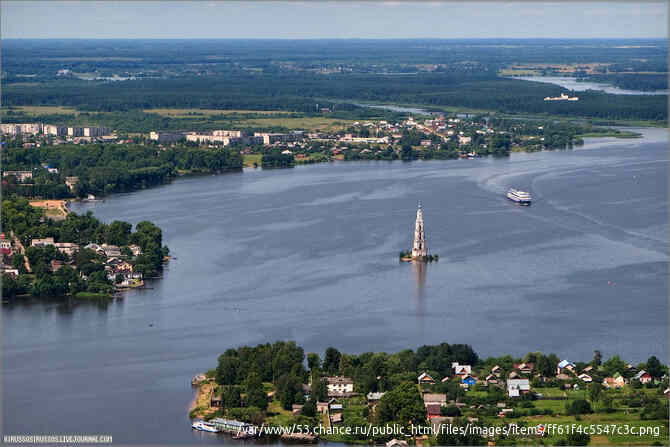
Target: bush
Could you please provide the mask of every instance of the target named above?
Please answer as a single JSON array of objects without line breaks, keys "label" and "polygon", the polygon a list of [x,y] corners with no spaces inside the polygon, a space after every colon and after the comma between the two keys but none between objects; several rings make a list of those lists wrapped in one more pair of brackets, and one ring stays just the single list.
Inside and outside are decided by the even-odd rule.
[{"label": "bush", "polygon": [[581,414],[588,414],[592,413],[591,404],[586,400],[582,399],[578,399],[571,402],[566,403],[566,414],[573,415],[577,416]]}]

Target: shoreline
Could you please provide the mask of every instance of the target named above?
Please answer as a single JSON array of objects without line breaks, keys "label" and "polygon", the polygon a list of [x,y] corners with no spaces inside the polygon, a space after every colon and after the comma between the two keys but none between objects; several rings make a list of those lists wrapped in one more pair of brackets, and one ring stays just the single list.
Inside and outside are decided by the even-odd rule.
[{"label": "shoreline", "polygon": [[[411,160],[387,160],[367,159],[345,160],[332,158],[321,161],[314,161],[306,163],[297,163],[293,166],[264,168],[259,163],[258,166],[248,165],[244,165],[239,168],[233,168],[220,171],[204,172],[181,172],[167,178],[165,182],[159,185],[154,185],[144,188],[140,188],[119,192],[113,192],[107,195],[101,196],[101,199],[96,199],[95,202],[77,197],[62,199],[66,204],[67,212],[75,212],[68,208],[69,203],[98,203],[103,202],[105,197],[113,197],[120,194],[127,194],[156,187],[170,184],[175,180],[181,178],[199,177],[251,172],[256,172],[260,170],[268,170],[291,169],[300,166],[306,166],[326,163],[341,162],[386,161],[392,162],[395,161],[410,162],[423,161],[437,161],[456,160],[460,158],[446,159],[425,159],[419,158]],[[603,134],[594,133],[590,134],[577,135],[577,137],[584,138],[615,138],[619,140],[644,140],[644,134],[635,132],[639,135],[634,135],[626,134],[622,135],[614,132],[610,132]],[[518,150],[511,149],[509,153],[529,153],[554,152],[562,150],[574,150],[572,149],[543,149],[538,151]],[[630,125],[632,126],[620,126],[641,129],[670,129],[670,127],[644,126]],[[43,201],[47,199],[35,198],[31,198],[30,201]],[[486,158],[491,155],[485,155],[480,158]],[[575,146],[575,148],[580,148],[580,146]]]}]

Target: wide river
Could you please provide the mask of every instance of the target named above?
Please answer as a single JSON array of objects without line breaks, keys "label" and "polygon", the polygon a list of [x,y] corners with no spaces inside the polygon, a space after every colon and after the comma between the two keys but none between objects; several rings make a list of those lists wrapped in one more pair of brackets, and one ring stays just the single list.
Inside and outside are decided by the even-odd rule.
[{"label": "wide river", "polygon": [[[393,351],[443,342],[471,344],[480,356],[550,352],[575,361],[589,361],[596,348],[606,357],[617,354],[634,363],[655,355],[667,362],[668,288],[668,137],[666,129],[646,129],[642,140],[589,139],[582,149],[528,154],[515,152],[510,158],[414,162],[343,162],[214,176],[183,178],[161,187],[107,198],[102,204],[75,204],[76,212],[92,211],[107,222],[118,218],[135,223],[147,218],[161,226],[173,256],[161,279],[106,306],[39,302],[2,306],[3,434],[112,434],[116,443],[201,443],[217,439],[215,435],[192,432],[186,412],[193,395],[189,380],[194,374],[215,366],[217,355],[230,347],[293,339],[311,352],[334,346],[344,352]],[[424,267],[398,262],[398,251],[410,247],[417,202],[423,204],[428,247],[440,260]],[[531,207],[519,207],[504,199],[508,186],[531,190],[535,199]]]}]

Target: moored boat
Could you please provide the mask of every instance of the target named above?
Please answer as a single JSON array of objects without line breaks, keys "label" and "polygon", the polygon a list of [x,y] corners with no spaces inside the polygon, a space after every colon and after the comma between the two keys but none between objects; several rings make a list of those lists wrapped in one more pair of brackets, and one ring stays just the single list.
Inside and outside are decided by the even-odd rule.
[{"label": "moored boat", "polygon": [[219,432],[219,429],[217,428],[213,425],[200,420],[196,421],[193,421],[192,428],[197,430],[211,432],[215,432],[213,433]]}]

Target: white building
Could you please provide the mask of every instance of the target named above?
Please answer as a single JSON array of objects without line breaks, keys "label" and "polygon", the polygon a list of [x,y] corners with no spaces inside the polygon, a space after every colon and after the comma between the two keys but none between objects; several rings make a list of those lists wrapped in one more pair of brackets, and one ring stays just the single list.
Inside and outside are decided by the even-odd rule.
[{"label": "white building", "polygon": [[336,396],[345,394],[349,393],[353,393],[354,389],[354,383],[353,379],[347,377],[339,376],[334,376],[332,377],[326,377],[325,379],[327,383],[328,393],[329,396]]},{"label": "white building", "polygon": [[507,392],[509,397],[518,397],[522,394],[526,394],[526,393],[530,392],[530,386],[529,379],[526,378],[522,379],[507,379]]}]

